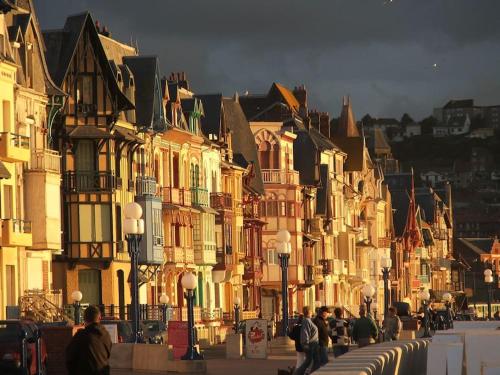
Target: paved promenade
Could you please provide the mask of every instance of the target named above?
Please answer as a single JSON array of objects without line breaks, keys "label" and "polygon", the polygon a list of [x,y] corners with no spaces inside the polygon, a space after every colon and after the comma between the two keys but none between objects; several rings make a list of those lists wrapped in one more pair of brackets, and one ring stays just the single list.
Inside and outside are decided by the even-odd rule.
[{"label": "paved promenade", "polygon": [[[204,353],[207,360],[207,375],[222,375],[226,374],[251,375],[259,374],[260,375],[277,375],[277,370],[294,366],[295,362],[295,353],[293,350],[273,349],[266,360],[248,359],[237,360],[224,358],[225,349],[223,345],[219,345],[213,349],[208,350]],[[152,373],[122,371],[112,371],[112,375],[144,375]]]}]

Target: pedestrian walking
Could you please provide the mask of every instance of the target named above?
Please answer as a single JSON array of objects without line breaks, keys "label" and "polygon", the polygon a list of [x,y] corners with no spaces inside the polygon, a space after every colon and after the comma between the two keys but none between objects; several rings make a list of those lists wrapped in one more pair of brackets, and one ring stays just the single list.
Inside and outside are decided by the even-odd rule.
[{"label": "pedestrian walking", "polygon": [[108,362],[111,352],[112,345],[110,336],[106,329],[100,323],[101,317],[100,310],[95,306],[89,306],[84,312],[84,320],[85,328],[78,331],[73,337],[70,343],[66,349],[66,366],[69,374],[74,375],[109,375],[110,373]]},{"label": "pedestrian walking", "polygon": [[337,357],[348,352],[349,348],[349,325],[347,321],[343,319],[343,308],[335,307],[334,312],[335,318],[330,321],[330,336],[332,341],[334,357]]},{"label": "pedestrian walking", "polygon": [[319,349],[319,353],[320,367],[321,367],[328,363],[328,355],[329,333],[329,328],[327,320],[329,315],[329,309],[325,306],[319,308],[316,316],[313,321],[318,329]]},{"label": "pedestrian walking", "polygon": [[307,306],[303,308],[303,315],[304,315],[301,329],[300,342],[305,354],[305,361],[294,371],[294,375],[304,375],[307,369],[311,366],[310,374],[320,367],[318,355],[319,340],[318,335],[318,329],[311,319],[311,309]]},{"label": "pedestrian walking", "polygon": [[394,307],[390,307],[388,310],[388,316],[384,319],[383,323],[384,331],[384,341],[390,341],[398,340],[402,329],[402,323],[397,313],[397,309]]},{"label": "pedestrian walking", "polygon": [[375,340],[378,336],[378,329],[375,323],[371,318],[366,316],[366,308],[362,305],[359,310],[360,317],[355,321],[352,334],[352,338],[358,343],[358,347],[363,347],[371,344],[371,339]]},{"label": "pedestrian walking", "polygon": [[288,334],[289,338],[293,340],[295,344],[296,354],[296,364],[295,368],[298,368],[304,362],[305,358],[305,354],[302,346],[300,341],[301,335],[301,330],[303,319],[303,315],[299,315],[297,322],[294,325]]}]

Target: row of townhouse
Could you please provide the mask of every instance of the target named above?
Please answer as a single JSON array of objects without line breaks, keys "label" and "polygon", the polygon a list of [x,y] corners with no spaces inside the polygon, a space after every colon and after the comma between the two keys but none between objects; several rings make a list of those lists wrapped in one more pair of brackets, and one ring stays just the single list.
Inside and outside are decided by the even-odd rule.
[{"label": "row of townhouse", "polygon": [[[1,93],[0,188],[2,222],[0,260],[1,291],[0,318],[4,317],[9,306],[23,305],[23,299],[34,290],[49,295],[51,290],[63,290],[59,304],[71,303],[71,292],[81,290],[84,303],[115,306],[122,315],[130,301],[130,259],[122,226],[124,205],[134,201],[142,205],[145,227],[139,259],[140,301],[145,304],[157,304],[164,293],[174,307],[185,306],[180,278],[185,271],[193,271],[198,279],[196,298],[197,318],[211,322],[231,313],[237,297],[248,317],[260,313],[267,319],[280,319],[281,279],[275,239],[278,229],[290,230],[292,250],[289,271],[289,313],[294,314],[304,306],[341,304],[354,313],[362,301],[361,288],[369,282],[375,287],[374,306],[383,312],[383,285],[380,274],[382,257],[393,257],[393,275],[399,275],[407,264],[398,262],[398,240],[394,229],[392,198],[382,170],[370,155],[363,135],[357,128],[349,99],[344,99],[338,128],[332,131],[329,115],[308,110],[306,90],[303,86],[291,90],[275,82],[266,94],[225,97],[221,94],[199,95],[192,90],[184,73],[162,76],[158,57],[140,55],[135,48],[111,38],[100,30],[88,12],[68,17],[62,29],[41,32],[30,0],[17,0],[16,5],[0,0]],[[444,290],[443,279],[436,279],[436,286]],[[394,276],[394,288],[401,282]]]}]

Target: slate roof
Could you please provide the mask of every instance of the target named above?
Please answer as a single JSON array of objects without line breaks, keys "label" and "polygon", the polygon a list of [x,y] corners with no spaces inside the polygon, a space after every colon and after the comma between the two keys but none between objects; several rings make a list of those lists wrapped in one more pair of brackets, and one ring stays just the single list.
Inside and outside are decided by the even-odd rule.
[{"label": "slate roof", "polygon": [[320,173],[319,168],[320,156],[318,148],[309,131],[304,128],[299,128],[294,130],[297,137],[294,141],[294,145],[293,149],[294,155],[294,169],[298,171],[301,185],[316,186],[320,184]]},{"label": "slate roof", "polygon": [[102,129],[92,125],[82,125],[76,126],[69,132],[69,137],[77,139],[83,139],[90,138],[88,139],[108,138],[112,138],[112,135],[108,132]]},{"label": "slate roof", "polygon": [[94,47],[104,73],[109,77],[106,81],[111,92],[116,93],[119,103],[119,108],[122,110],[134,109],[133,105],[121,91],[115,77],[107,57],[91,16],[89,12],[84,12],[67,18],[63,29],[59,30],[43,31],[46,48],[46,59],[50,75],[57,86],[61,87],[66,76],[71,62],[76,51],[76,48],[86,28],[88,28],[91,39],[94,43]]},{"label": "slate roof", "polygon": [[254,178],[251,179],[249,184],[252,189],[260,194],[264,194],[264,187],[257,153],[257,149],[255,145],[255,140],[249,124],[241,107],[240,104],[231,98],[223,98],[224,114],[224,120],[228,129],[232,131],[232,144],[233,152],[235,156],[234,160],[239,163],[242,167],[246,168],[244,161],[253,163]]},{"label": "slate roof", "polygon": [[362,137],[352,137],[336,138],[334,137],[335,142],[340,148],[343,151],[347,154],[347,159],[344,166],[344,170],[348,172],[357,171],[363,171],[364,149],[364,142]]},{"label": "slate roof", "polygon": [[494,238],[458,238],[458,241],[478,255],[490,253],[494,242]]},{"label": "slate roof", "polygon": [[239,102],[245,114],[248,119],[252,119],[256,115],[266,108],[268,106],[267,101],[267,95],[243,95],[239,97]]},{"label": "slate roof", "polygon": [[206,95],[195,95],[195,97],[201,100],[205,112],[205,116],[201,120],[201,129],[204,135],[208,138],[210,134],[216,134],[220,139],[221,133],[221,118],[223,111],[223,105],[222,94],[210,94]]},{"label": "slate roof", "polygon": [[328,169],[328,165],[324,164],[320,164],[320,175],[321,183],[317,190],[316,203],[316,214],[331,218],[333,211],[331,199],[331,189]]}]

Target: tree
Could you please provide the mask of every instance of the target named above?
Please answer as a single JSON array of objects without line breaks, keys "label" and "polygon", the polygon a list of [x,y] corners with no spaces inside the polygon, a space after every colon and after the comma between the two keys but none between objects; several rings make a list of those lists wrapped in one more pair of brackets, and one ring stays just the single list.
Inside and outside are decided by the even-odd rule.
[{"label": "tree", "polygon": [[362,124],[366,126],[367,124],[368,126],[372,125],[373,118],[368,114],[366,114],[366,115],[362,117],[361,122]]},{"label": "tree", "polygon": [[432,134],[433,132],[433,128],[438,125],[438,121],[435,117],[431,116],[427,116],[429,117],[425,118],[420,122],[421,126],[421,131],[423,135],[426,134]]},{"label": "tree", "polygon": [[413,123],[414,123],[414,120],[406,113],[404,113],[400,121],[403,126]]}]

